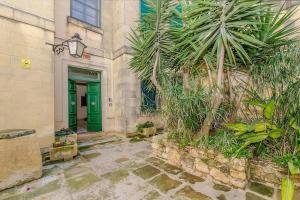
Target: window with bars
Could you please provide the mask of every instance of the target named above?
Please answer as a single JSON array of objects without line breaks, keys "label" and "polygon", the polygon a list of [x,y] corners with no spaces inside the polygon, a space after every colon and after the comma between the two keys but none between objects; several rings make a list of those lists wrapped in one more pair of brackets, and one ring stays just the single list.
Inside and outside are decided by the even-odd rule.
[{"label": "window with bars", "polygon": [[100,0],[71,0],[71,17],[75,18],[83,22],[90,24],[94,26],[100,27]]}]

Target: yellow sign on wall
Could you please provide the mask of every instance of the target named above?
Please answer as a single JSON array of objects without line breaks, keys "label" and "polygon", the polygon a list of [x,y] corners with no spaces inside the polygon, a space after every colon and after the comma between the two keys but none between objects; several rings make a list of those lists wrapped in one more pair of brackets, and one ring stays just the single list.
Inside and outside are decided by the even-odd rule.
[{"label": "yellow sign on wall", "polygon": [[25,69],[27,69],[31,68],[31,60],[30,59],[26,59],[24,57],[21,61],[21,67]]}]

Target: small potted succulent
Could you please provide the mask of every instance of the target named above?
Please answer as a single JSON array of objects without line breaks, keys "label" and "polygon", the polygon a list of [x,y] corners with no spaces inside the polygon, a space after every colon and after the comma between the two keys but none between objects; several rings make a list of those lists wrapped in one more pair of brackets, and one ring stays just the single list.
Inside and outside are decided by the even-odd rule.
[{"label": "small potted succulent", "polygon": [[137,132],[141,134],[146,137],[149,137],[156,134],[157,130],[156,127],[155,127],[153,122],[147,121],[147,122],[140,124],[137,125]]}]

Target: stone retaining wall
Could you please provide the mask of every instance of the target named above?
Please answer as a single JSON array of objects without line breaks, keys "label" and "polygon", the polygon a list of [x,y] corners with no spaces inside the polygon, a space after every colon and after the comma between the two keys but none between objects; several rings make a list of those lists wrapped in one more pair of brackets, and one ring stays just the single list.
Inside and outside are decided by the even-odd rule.
[{"label": "stone retaining wall", "polygon": [[[249,180],[250,181],[255,181],[280,185],[283,177],[287,174],[287,170],[270,163],[249,160],[244,158],[239,159],[235,158],[225,158],[222,153],[209,149],[202,149],[190,146],[183,149],[178,147],[178,145],[173,142],[168,140],[163,136],[157,136],[153,138],[152,144],[153,152],[155,155],[164,159],[168,162],[194,174],[201,176],[211,177],[213,179],[236,188],[245,188]],[[300,183],[299,179],[296,179],[296,185]]]}]

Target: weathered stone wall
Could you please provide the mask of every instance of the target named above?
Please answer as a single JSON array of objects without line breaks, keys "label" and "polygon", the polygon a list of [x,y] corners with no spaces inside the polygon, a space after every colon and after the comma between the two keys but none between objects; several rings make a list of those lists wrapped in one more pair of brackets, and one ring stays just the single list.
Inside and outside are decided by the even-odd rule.
[{"label": "weathered stone wall", "polygon": [[[283,177],[287,175],[287,169],[278,166],[271,162],[250,160],[243,158],[239,159],[235,158],[225,158],[222,153],[209,149],[202,149],[195,147],[180,148],[176,143],[169,141],[162,135],[153,138],[152,147],[155,155],[164,159],[170,163],[179,167],[196,175],[210,177],[215,180],[233,187],[241,188],[245,188],[248,182],[252,181],[275,185],[275,186],[279,186]],[[295,184],[299,186],[300,184],[300,180],[299,176],[295,176]]]},{"label": "weathered stone wall", "polygon": [[22,184],[29,181],[40,178],[42,175],[42,160],[39,146],[37,140],[36,134],[32,134],[19,137],[4,139],[0,137],[0,191],[14,186]]},{"label": "weathered stone wall", "polygon": [[188,147],[184,149],[180,149],[175,143],[168,141],[159,137],[154,137],[152,145],[153,151],[156,156],[161,157],[165,159],[170,163],[182,168],[187,171],[195,174],[201,176],[205,176],[210,177],[222,183],[238,188],[245,188],[248,182],[249,177],[249,173],[248,162],[246,159],[226,158],[220,153],[212,150],[208,150],[192,147]]},{"label": "weathered stone wall", "polygon": [[[49,146],[54,138],[54,104],[53,55],[51,46],[44,45],[46,42],[50,43],[54,43],[54,21],[53,8],[54,4],[53,0],[44,1],[36,0],[26,1],[28,0],[1,0],[0,3],[0,90],[0,125],[1,129],[35,129],[37,132],[37,137],[41,148]],[[27,68],[22,65],[22,59],[27,59],[32,63]]]},{"label": "weathered stone wall", "polygon": [[63,55],[55,56],[55,130],[68,127],[68,69],[70,66],[80,68],[94,70],[101,72],[102,121],[103,127],[103,131],[131,132],[135,130],[136,122],[140,114],[140,83],[138,77],[129,69],[129,65],[131,49],[128,38],[132,28],[136,26],[140,15],[139,10],[139,0],[101,0],[100,23],[100,27],[95,27],[71,17],[71,13],[70,0],[55,0],[55,8],[54,6],[55,19],[60,19],[55,21],[55,43],[59,43],[69,38],[75,33],[79,33],[87,47],[85,51],[91,57],[85,58],[74,58],[68,55],[67,50]]},{"label": "weathered stone wall", "polygon": [[[280,185],[283,177],[287,176],[288,174],[288,169],[286,168],[281,167],[271,162],[261,161],[251,161],[249,166],[250,168],[250,174],[251,180],[252,180],[265,183],[271,183],[276,185]],[[294,176],[295,184],[299,186],[300,186],[300,176]]]}]

